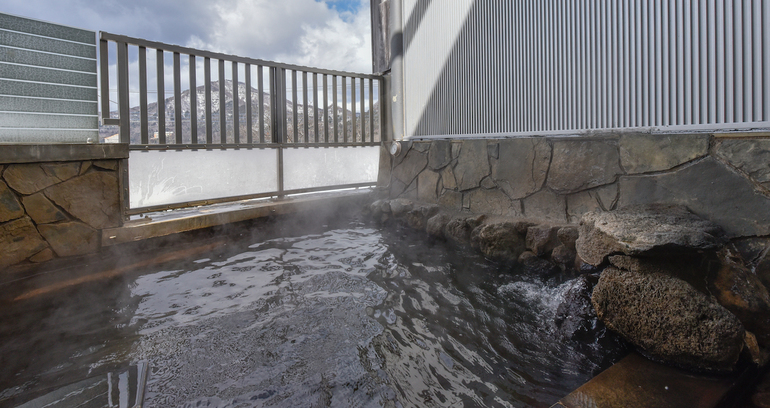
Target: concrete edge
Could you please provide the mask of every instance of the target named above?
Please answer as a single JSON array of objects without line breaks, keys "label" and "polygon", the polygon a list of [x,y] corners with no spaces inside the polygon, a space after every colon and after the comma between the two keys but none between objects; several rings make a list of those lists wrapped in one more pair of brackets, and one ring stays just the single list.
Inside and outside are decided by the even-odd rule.
[{"label": "concrete edge", "polygon": [[2,144],[0,150],[0,164],[15,164],[49,162],[61,162],[87,160],[120,159],[125,159],[129,157],[129,148],[127,144],[10,144]]},{"label": "concrete edge", "polygon": [[129,221],[120,227],[104,229],[102,235],[101,246],[105,247],[207,228],[265,217],[318,210],[320,208],[341,207],[348,205],[362,204],[369,196],[370,190],[357,190],[351,192],[310,196],[294,197],[268,201],[260,201],[248,204],[235,202],[231,204],[242,208],[237,208],[214,212],[206,212],[205,208],[192,214],[164,219],[146,221],[142,220]]}]

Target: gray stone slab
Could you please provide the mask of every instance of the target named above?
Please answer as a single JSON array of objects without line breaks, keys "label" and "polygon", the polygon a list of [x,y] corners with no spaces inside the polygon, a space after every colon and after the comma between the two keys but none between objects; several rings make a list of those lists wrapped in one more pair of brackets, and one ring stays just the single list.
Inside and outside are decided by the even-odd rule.
[{"label": "gray stone slab", "polygon": [[566,197],[554,193],[548,190],[543,190],[522,200],[524,211],[524,216],[528,219],[542,221],[566,222]]},{"label": "gray stone slab", "polygon": [[715,150],[717,155],[748,175],[751,179],[760,184],[764,187],[770,189],[770,139],[724,139],[719,142]]},{"label": "gray stone slab", "polygon": [[687,162],[708,155],[710,135],[695,135],[681,134],[663,135],[633,134],[621,136],[618,142],[622,167],[630,174],[635,174],[668,170]]},{"label": "gray stone slab", "polygon": [[719,225],[731,236],[760,236],[770,234],[770,198],[757,191],[750,181],[712,158],[707,158],[675,171],[658,175],[621,177],[619,182],[620,192],[619,208],[639,204],[667,203],[684,205],[696,214]]},{"label": "gray stone slab", "polygon": [[519,200],[513,201],[503,192],[497,189],[485,189],[481,188],[469,192],[465,194],[469,201],[469,208],[471,212],[478,214],[489,214],[513,217],[521,217],[522,215]]},{"label": "gray stone slab", "polygon": [[451,144],[448,140],[432,141],[428,156],[429,162],[429,167],[434,170],[438,170],[443,168],[449,164],[452,158],[451,153]]},{"label": "gray stone slab", "polygon": [[439,179],[439,174],[431,170],[426,169],[418,176],[417,185],[418,190],[417,192],[418,200],[430,203],[437,203],[437,190]]},{"label": "gray stone slab", "polygon": [[467,140],[464,141],[458,157],[458,163],[454,168],[454,172],[458,187],[462,191],[471,189],[479,186],[482,179],[490,174],[490,168],[487,150],[487,144],[486,140]]},{"label": "gray stone slab", "polygon": [[544,138],[527,138],[525,139],[515,139],[500,141],[499,146],[499,159],[493,162],[492,169],[492,176],[507,195],[514,199],[520,199],[540,190],[546,178],[551,158],[551,147]]},{"label": "gray stone slab", "polygon": [[553,145],[553,156],[546,184],[557,193],[571,193],[611,183],[615,181],[618,175],[623,174],[619,162],[619,156],[617,146],[601,141],[556,141]]}]

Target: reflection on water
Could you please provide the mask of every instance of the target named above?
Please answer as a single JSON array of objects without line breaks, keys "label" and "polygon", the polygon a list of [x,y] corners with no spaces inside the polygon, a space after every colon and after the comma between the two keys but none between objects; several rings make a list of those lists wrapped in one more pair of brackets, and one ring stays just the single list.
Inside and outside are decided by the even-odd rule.
[{"label": "reflection on water", "polygon": [[566,284],[557,279],[547,281],[490,263],[472,253],[446,247],[398,229],[378,230],[355,222],[340,228],[305,236],[265,240],[243,238],[225,248],[182,261],[170,262],[116,281],[71,291],[55,299],[39,300],[9,307],[13,324],[2,324],[0,349],[7,369],[0,377],[0,402],[22,402],[49,389],[131,362],[145,360],[151,365],[144,406],[237,407],[265,406],[438,407],[548,406],[610,364],[615,351],[564,340],[554,333],[554,315]]}]

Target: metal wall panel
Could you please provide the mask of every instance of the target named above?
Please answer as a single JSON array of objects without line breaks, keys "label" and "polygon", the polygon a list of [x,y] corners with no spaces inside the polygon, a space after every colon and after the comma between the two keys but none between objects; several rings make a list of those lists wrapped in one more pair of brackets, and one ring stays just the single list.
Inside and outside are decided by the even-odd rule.
[{"label": "metal wall panel", "polygon": [[770,2],[759,0],[530,0],[526,1],[462,0],[447,2],[424,0],[404,0],[404,124],[406,136],[581,134],[598,130],[623,129],[665,131],[750,129],[770,127]]},{"label": "metal wall panel", "polygon": [[96,36],[94,32],[0,13],[0,143],[84,143],[98,140],[97,65]]}]

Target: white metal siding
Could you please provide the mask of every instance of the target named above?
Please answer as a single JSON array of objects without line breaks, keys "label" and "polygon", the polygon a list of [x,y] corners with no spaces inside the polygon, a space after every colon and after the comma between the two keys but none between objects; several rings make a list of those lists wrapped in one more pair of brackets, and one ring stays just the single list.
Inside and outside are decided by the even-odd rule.
[{"label": "white metal siding", "polygon": [[89,139],[98,140],[96,52],[96,41],[95,32],[0,13],[0,143],[86,143]]},{"label": "white metal siding", "polygon": [[452,0],[404,0],[404,82],[405,126],[407,136],[577,133],[605,129],[705,130],[709,129],[764,128],[770,125],[770,0]]}]

